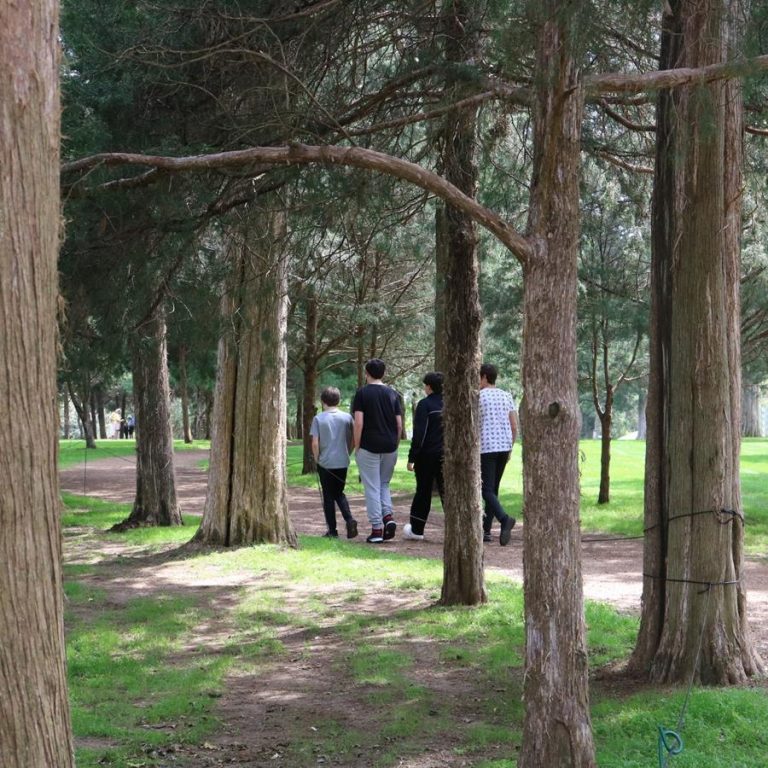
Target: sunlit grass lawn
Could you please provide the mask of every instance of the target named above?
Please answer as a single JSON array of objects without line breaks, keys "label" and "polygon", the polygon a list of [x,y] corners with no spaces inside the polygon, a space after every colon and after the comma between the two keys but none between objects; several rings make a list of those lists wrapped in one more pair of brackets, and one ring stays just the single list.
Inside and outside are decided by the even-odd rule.
[{"label": "sunlit grass lawn", "polygon": [[[298,653],[309,662],[333,641],[346,651],[338,658],[322,656],[321,666],[332,665],[331,681],[352,687],[356,712],[369,707],[379,714],[380,749],[365,765],[390,768],[445,739],[460,758],[479,768],[512,768],[522,726],[523,605],[521,589],[496,572],[487,574],[488,604],[475,608],[436,607],[442,576],[442,562],[316,537],[302,537],[298,551],[269,546],[187,554],[182,562],[187,575],[176,592],[167,576],[155,590],[146,582],[147,554],[188,541],[194,529],[141,529],[108,536],[103,530],[126,516],[129,506],[65,497],[64,541],[91,557],[65,567],[70,691],[80,767],[168,764],[162,750],[181,744],[201,745],[219,730],[214,703],[227,689],[227,674],[253,674],[255,686],[268,669],[292,667]],[[766,768],[768,699],[763,689],[709,689],[693,690],[683,732],[686,749],[671,765],[687,768]],[[685,689],[659,689],[628,695],[612,690],[603,694],[599,683],[591,691],[594,730],[600,768],[639,768],[657,764],[657,726],[674,727],[685,696]],[[299,767],[317,764],[317,755],[336,755],[348,764],[368,735],[339,720],[330,712],[327,721],[308,723],[285,716],[282,764]],[[637,621],[604,605],[587,604],[590,662],[592,669],[627,658],[637,630]],[[420,666],[425,641],[433,654],[437,681],[457,674],[474,702],[471,719],[456,709]],[[195,589],[209,575],[250,575],[250,583],[228,591],[225,605],[209,589]],[[360,608],[377,598],[381,587],[415,607],[371,612]],[[289,637],[331,633],[315,652],[307,645],[288,647]],[[206,645],[205,627],[213,621],[225,623],[215,648]],[[125,543],[131,556],[115,556],[114,541]],[[131,595],[131,582],[144,584],[140,594]],[[111,579],[116,579],[117,593],[107,594]],[[100,542],[111,542],[100,557]]]}]

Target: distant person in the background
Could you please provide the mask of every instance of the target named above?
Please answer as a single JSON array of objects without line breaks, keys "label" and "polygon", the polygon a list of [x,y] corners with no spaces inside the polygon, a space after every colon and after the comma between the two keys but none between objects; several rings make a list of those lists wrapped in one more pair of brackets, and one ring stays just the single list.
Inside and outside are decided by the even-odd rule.
[{"label": "distant person in the background", "polygon": [[480,367],[480,391],[479,396],[481,471],[482,493],[485,509],[483,524],[484,542],[492,541],[491,530],[494,517],[500,522],[501,527],[499,541],[502,546],[506,546],[510,541],[511,533],[516,521],[505,512],[498,498],[500,483],[517,435],[517,416],[515,402],[510,394],[496,387],[498,371],[494,365],[485,363]]},{"label": "distant person in the background", "polygon": [[372,530],[366,541],[375,544],[394,538],[397,526],[393,518],[392,502],[389,486],[397,460],[397,450],[402,428],[402,414],[398,396],[394,389],[384,385],[382,380],[386,369],[385,363],[376,357],[365,363],[366,385],[357,390],[352,403],[352,410],[354,421],[354,445],[358,469],[364,488],[367,512]]},{"label": "distant person in the background", "polygon": [[136,422],[134,416],[130,415],[127,420],[127,424],[128,434],[129,438],[133,438],[136,426]]},{"label": "distant person in the background", "polygon": [[433,486],[436,485],[442,501],[444,493],[443,474],[443,425],[442,421],[443,401],[443,374],[438,372],[430,372],[424,376],[423,381],[426,397],[419,401],[415,410],[412,439],[408,456],[407,470],[415,472],[416,488],[410,511],[410,522],[403,527],[403,538],[410,540],[423,540],[425,527],[431,508]]},{"label": "distant person in the background", "polygon": [[128,439],[128,428],[126,418],[123,416],[121,416],[119,427],[119,435],[120,439]]},{"label": "distant person in the background", "polygon": [[314,417],[310,429],[312,453],[316,464],[321,487],[324,513],[327,526],[326,537],[338,538],[335,507],[338,506],[346,525],[347,538],[351,539],[358,535],[357,523],[351,513],[348,501],[344,492],[349,462],[349,455],[353,446],[353,420],[350,415],[339,410],[340,392],[336,387],[326,387],[321,393],[322,412]]}]

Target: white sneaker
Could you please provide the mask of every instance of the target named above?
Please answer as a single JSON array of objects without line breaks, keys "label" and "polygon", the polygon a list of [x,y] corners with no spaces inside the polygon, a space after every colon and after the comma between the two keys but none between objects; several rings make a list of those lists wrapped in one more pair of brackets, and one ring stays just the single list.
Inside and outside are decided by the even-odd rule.
[{"label": "white sneaker", "polygon": [[413,533],[411,524],[405,524],[403,527],[403,538],[409,540],[419,541],[424,540],[424,535],[421,535]]}]

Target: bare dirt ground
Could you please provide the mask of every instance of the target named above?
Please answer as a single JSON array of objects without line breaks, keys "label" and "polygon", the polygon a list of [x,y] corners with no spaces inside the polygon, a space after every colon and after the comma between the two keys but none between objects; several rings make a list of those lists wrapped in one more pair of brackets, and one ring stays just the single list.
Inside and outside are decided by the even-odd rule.
[{"label": "bare dirt ground", "polygon": [[[328,626],[310,635],[300,631],[281,638],[292,664],[278,665],[255,681],[248,674],[231,677],[215,711],[223,724],[216,738],[197,749],[178,747],[167,764],[195,768],[231,764],[250,766],[302,766],[307,765],[368,766],[384,746],[376,736],[377,713],[359,700],[360,692],[344,678],[343,666],[327,662],[345,656],[340,637],[329,620]],[[184,559],[159,557],[125,567],[118,565],[99,578],[99,584],[117,604],[127,594],[151,594],[155,591],[204,594],[225,608],[231,587],[256,583],[253,574],[190,574]],[[642,587],[642,542],[638,540],[585,541],[583,545],[584,597],[605,602],[626,613],[638,614]],[[461,722],[471,724],[477,718],[483,694],[474,680],[453,669],[448,676],[431,644],[410,642],[407,651],[418,661],[413,667],[420,683],[435,691]],[[132,503],[135,491],[135,463],[131,457],[103,459],[60,472],[62,490],[113,501]],[[373,737],[339,755],[315,752],[299,763],[289,741],[298,730],[314,729],[312,723],[326,720],[330,712]],[[768,563],[764,560],[747,561],[750,621],[757,646],[764,659],[768,659]],[[175,457],[178,494],[184,515],[202,515],[207,474],[198,467],[207,454],[200,452],[178,452]],[[401,539],[402,523],[407,522],[410,496],[394,498],[399,534],[381,548],[422,557],[442,557],[443,515],[432,512],[423,543]],[[454,743],[443,735],[419,756],[407,755],[394,764],[407,768],[456,768],[474,765],[473,759],[460,754],[461,733],[456,734]],[[294,525],[300,534],[321,535],[325,528],[317,490],[293,488],[290,492],[290,509]],[[494,543],[485,545],[485,565],[522,583],[522,526],[518,525],[507,548]],[[427,597],[416,593],[401,598],[378,594],[373,604],[378,614],[430,607]],[[359,522],[361,535],[348,545],[365,547],[366,519],[362,497],[350,496],[351,506]],[[226,638],[226,625],[200,627],[200,640],[212,649]],[[65,558],[80,560],[77,537],[65,543]],[[116,541],[102,549],[101,554],[131,554]],[[344,596],[330,593],[322,596],[327,606],[342,605]],[[359,610],[374,610],[362,602]],[[485,754],[485,760],[502,754]]]}]

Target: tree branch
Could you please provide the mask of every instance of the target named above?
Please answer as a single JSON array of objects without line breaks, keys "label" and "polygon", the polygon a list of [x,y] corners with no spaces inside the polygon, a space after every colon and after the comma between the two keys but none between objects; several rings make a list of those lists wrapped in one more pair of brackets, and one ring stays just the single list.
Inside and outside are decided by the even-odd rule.
[{"label": "tree branch", "polygon": [[732,79],[759,73],[768,69],[768,54],[747,60],[715,64],[699,68],[681,68],[657,71],[640,74],[613,74],[597,75],[585,78],[584,86],[586,95],[593,98],[605,93],[635,93],[711,82],[722,79]]},{"label": "tree branch", "polygon": [[523,263],[531,257],[532,250],[528,241],[498,215],[483,206],[437,174],[411,162],[376,151],[357,147],[317,146],[294,144],[280,147],[256,147],[244,150],[183,157],[156,156],[127,153],[102,153],[62,165],[62,173],[75,173],[101,166],[135,165],[155,168],[173,172],[202,171],[245,166],[252,164],[279,165],[305,165],[317,163],[353,167],[379,172],[410,182],[442,199],[449,204],[464,212],[493,234]]}]

